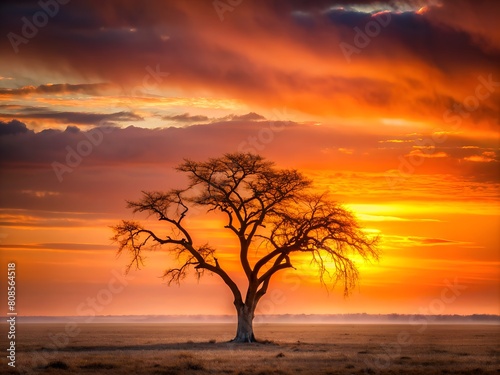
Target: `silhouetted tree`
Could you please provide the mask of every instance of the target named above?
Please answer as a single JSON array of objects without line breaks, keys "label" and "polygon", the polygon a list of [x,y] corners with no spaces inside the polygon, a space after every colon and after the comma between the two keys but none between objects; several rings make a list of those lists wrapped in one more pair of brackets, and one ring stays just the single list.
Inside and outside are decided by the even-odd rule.
[{"label": "silhouetted tree", "polygon": [[[254,342],[253,321],[256,307],[268,289],[271,278],[282,269],[294,268],[292,260],[295,255],[308,254],[312,262],[317,265],[321,282],[326,284],[325,276],[330,275],[334,285],[339,282],[343,284],[344,295],[348,294],[358,279],[358,271],[352,255],[360,255],[363,259],[378,258],[375,239],[365,236],[352,214],[324,194],[317,194],[312,188],[311,182],[296,170],[278,169],[273,163],[255,154],[227,154],[221,157],[202,162],[187,160],[176,168],[189,176],[189,186],[183,190],[144,192],[140,201],[129,201],[127,206],[135,212],[144,212],[153,215],[170,229],[167,235],[157,233],[134,221],[124,221],[113,227],[115,234],[113,238],[119,245],[118,254],[126,251],[132,256],[128,268],[142,265],[144,251],[166,245],[179,261],[179,266],[166,270],[163,276],[171,283],[181,281],[192,266],[199,278],[205,270],[217,274],[232,291],[238,318],[238,325],[234,342]],[[184,221],[193,205],[205,207],[209,211],[221,211],[228,218],[225,227],[239,240],[239,259],[248,284],[245,296],[225,269],[223,260],[216,257],[216,249],[207,244],[196,244]],[[264,251],[260,258],[252,262],[248,252],[255,247],[263,245]]]}]

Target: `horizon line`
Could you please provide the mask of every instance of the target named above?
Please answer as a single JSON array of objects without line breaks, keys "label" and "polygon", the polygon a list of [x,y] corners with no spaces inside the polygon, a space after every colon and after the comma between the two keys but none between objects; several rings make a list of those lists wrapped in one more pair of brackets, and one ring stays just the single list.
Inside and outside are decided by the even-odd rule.
[{"label": "horizon line", "polygon": [[[338,313],[328,314],[306,313],[286,313],[282,314],[259,314],[255,317],[266,317],[270,318],[285,317],[324,317],[328,318],[339,317],[367,317],[390,318],[413,317],[413,316],[424,317],[459,318],[477,318],[481,317],[500,318],[500,314],[481,313],[465,314],[428,314],[390,313]],[[232,314],[128,314],[88,315],[23,315],[18,313],[16,316],[26,318],[90,318],[131,317],[167,317],[202,317],[206,318],[237,317]],[[11,314],[3,314],[6,316]]]}]

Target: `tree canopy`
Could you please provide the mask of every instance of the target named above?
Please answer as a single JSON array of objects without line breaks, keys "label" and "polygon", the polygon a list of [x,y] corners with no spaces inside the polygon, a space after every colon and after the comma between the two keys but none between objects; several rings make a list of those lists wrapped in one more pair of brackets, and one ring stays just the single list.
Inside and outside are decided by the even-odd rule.
[{"label": "tree canopy", "polygon": [[[128,202],[128,207],[135,212],[144,212],[164,223],[168,234],[159,234],[137,222],[124,220],[113,228],[115,233],[113,239],[119,244],[118,253],[127,252],[131,257],[128,267],[140,267],[143,263],[144,252],[164,245],[178,258],[178,266],[166,270],[163,276],[171,283],[181,281],[192,268],[198,277],[207,271],[218,275],[231,290],[238,315],[238,330],[234,341],[254,341],[252,326],[255,308],[268,289],[271,278],[281,270],[294,267],[294,255],[307,254],[318,269],[320,281],[325,285],[331,281],[333,285],[340,283],[346,296],[358,281],[358,270],[353,257],[358,256],[364,259],[378,259],[377,238],[371,238],[364,233],[352,213],[330,198],[329,194],[316,192],[310,180],[297,170],[277,168],[273,163],[258,155],[238,153],[228,154],[202,162],[186,160],[176,168],[189,176],[189,183],[185,189],[174,189],[163,192],[157,191],[143,191],[141,199]],[[207,212],[216,211],[222,212],[226,218],[225,228],[233,233],[239,243],[238,253],[243,272],[248,280],[248,287],[244,296],[225,268],[223,259],[217,259],[217,246],[208,242],[196,244],[184,220],[194,207],[204,207]],[[257,259],[250,259],[249,252],[255,245],[262,251]]]}]

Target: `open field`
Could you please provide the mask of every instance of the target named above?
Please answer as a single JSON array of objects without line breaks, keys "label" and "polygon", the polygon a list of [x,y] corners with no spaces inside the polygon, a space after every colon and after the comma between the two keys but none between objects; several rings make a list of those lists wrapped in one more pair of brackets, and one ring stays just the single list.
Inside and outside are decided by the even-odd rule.
[{"label": "open field", "polygon": [[[235,326],[231,324],[81,324],[70,328],[63,324],[18,324],[16,339],[16,364],[21,373],[44,374],[150,374],[158,375],[207,374],[261,375],[272,374],[483,374],[500,374],[499,348],[500,325],[374,325],[262,324],[256,326],[256,338],[272,341],[260,344],[233,344],[226,342],[233,337]],[[17,374],[7,366],[3,355],[0,373]],[[6,337],[6,326],[2,324],[2,337]]]}]

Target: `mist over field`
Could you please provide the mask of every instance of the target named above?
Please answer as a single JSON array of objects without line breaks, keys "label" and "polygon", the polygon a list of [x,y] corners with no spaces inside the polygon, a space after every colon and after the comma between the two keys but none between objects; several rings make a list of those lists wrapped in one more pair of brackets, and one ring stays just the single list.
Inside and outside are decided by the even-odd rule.
[{"label": "mist over field", "polygon": [[[465,315],[426,315],[416,314],[412,315],[402,314],[369,314],[362,313],[358,314],[289,314],[259,315],[255,316],[256,323],[275,323],[306,324],[311,323],[318,324],[322,323],[327,324],[411,324],[416,325],[424,323],[431,324],[500,324],[500,315],[483,314]],[[232,315],[98,315],[93,317],[75,316],[19,316],[19,321],[23,323],[57,323],[74,322],[83,323],[87,322],[98,323],[201,323],[236,323],[236,316]]]}]

